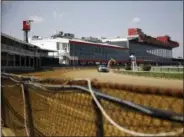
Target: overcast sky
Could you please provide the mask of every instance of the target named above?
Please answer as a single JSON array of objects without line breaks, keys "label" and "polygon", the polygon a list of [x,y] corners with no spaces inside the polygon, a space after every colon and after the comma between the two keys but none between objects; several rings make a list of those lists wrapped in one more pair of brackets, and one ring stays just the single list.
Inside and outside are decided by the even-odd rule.
[{"label": "overcast sky", "polygon": [[28,19],[33,19],[32,27],[31,31],[28,35],[50,36],[60,30],[73,33],[78,37],[87,36],[91,36],[96,37],[101,36],[110,38],[120,36],[122,37],[127,36],[127,31],[129,27],[136,27],[141,28],[143,32],[149,35],[154,36],[169,35],[172,39],[177,41],[180,43],[180,47],[175,49],[173,53],[174,57],[183,56],[183,1],[131,1],[99,1],[74,1],[76,2],[68,1],[38,1],[40,2],[32,1],[2,1],[2,32],[18,38],[23,39],[22,25],[22,21]]}]

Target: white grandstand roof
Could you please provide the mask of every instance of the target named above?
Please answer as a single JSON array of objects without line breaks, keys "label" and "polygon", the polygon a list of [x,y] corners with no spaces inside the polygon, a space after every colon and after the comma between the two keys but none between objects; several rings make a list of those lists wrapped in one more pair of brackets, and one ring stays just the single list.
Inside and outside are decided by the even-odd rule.
[{"label": "white grandstand roof", "polygon": [[25,41],[17,39],[17,38],[11,36],[4,33],[1,33],[1,37],[2,36],[12,40],[22,44],[27,45],[31,47],[34,47],[41,50],[46,51],[55,52],[55,50],[52,50],[42,49],[39,47],[33,44],[25,42]]},{"label": "white grandstand roof", "polygon": [[37,47],[37,46],[26,42],[22,40],[20,40],[16,38],[11,36],[4,33],[1,33],[1,36],[3,36],[9,39],[13,40],[22,44],[29,45],[27,46]]},{"label": "white grandstand roof", "polygon": [[124,38],[112,38],[106,39],[102,39],[103,42],[109,41],[116,42],[122,41],[126,41],[138,38],[138,35],[133,35],[135,36],[128,36]]},{"label": "white grandstand roof", "polygon": [[69,39],[65,38],[54,38],[46,37],[48,38],[36,39],[30,39],[30,43],[31,41],[38,42],[44,42],[42,41],[46,42],[48,41],[51,42],[64,42],[68,43],[69,41]]},{"label": "white grandstand roof", "polygon": [[51,38],[43,38],[45,39],[41,39],[31,40],[31,42],[39,42],[37,43],[45,41],[44,42],[50,41],[51,42],[64,42],[69,43],[69,41],[73,41],[76,42],[74,41],[78,42],[87,43],[96,45],[95,44],[106,46],[113,47],[124,48],[120,46],[107,43],[101,43],[91,42],[76,38],[71,39],[63,38],[53,38],[55,39]]}]

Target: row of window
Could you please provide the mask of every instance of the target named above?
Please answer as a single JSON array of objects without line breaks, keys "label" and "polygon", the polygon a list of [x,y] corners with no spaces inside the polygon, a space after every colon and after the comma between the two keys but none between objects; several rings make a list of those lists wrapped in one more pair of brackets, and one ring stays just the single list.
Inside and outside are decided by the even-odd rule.
[{"label": "row of window", "polygon": [[[78,45],[76,46],[71,44],[71,50],[72,54],[76,55],[87,56],[94,56],[101,55],[105,56],[108,55],[118,57],[122,55],[123,54],[128,55],[125,53],[129,53],[126,51],[122,52],[117,49],[112,49],[111,47],[111,49],[103,47],[81,47]],[[157,55],[155,56],[168,57],[172,57],[172,52],[171,50],[163,49],[155,49],[153,50],[147,50],[146,52],[150,54]],[[62,43],[58,42],[57,45],[57,50],[67,50],[67,47],[69,51],[69,44],[65,43]],[[135,55],[136,53],[140,54],[144,54],[143,50],[139,49],[134,49]]]},{"label": "row of window", "polygon": [[91,51],[95,53],[102,53],[102,54],[106,52],[106,53],[110,52],[108,53],[115,52],[119,52],[119,49],[116,49],[108,47],[94,47],[96,46],[92,47],[83,45],[77,45],[71,44],[71,50],[77,50],[81,52],[87,51]]},{"label": "row of window", "polygon": [[96,56],[108,56],[106,55],[113,56],[128,56],[128,53],[116,52],[111,52],[107,53],[105,52],[101,53],[89,52],[83,52],[79,51],[79,52],[74,51],[73,53],[71,50],[71,54],[78,55],[76,56],[82,55],[86,55],[87,56],[91,55]]},{"label": "row of window", "polygon": [[[111,52],[115,52],[117,54],[119,51],[119,49],[115,49],[103,47],[80,47],[80,45],[76,45],[78,46],[71,44],[71,51],[73,50],[81,52],[81,53],[89,50],[90,52],[92,51],[94,53],[105,54],[109,53],[107,54],[114,54]],[[65,50],[66,52],[67,48],[69,51],[69,45],[70,44],[66,43],[57,42],[57,44],[56,42],[57,50]],[[122,50],[121,53],[122,55]]]},{"label": "row of window", "polygon": [[85,48],[79,47],[81,48],[74,48],[74,49],[79,51],[80,52],[85,52],[87,50],[91,51],[89,52],[98,53],[105,53],[105,51],[101,48]]},{"label": "row of window", "polygon": [[163,49],[149,49],[145,51],[145,48],[144,50],[142,49],[133,49],[132,51],[137,55],[144,55],[145,53],[146,52],[150,54],[150,55],[154,55],[162,57],[172,57],[172,51],[171,50]]},{"label": "row of window", "polygon": [[171,50],[163,49],[157,49],[155,50],[148,50],[147,52],[154,55],[164,57],[172,57],[172,51]]},{"label": "row of window", "polygon": [[[162,58],[161,57],[157,57],[147,56],[136,56],[136,59],[139,60],[139,59],[144,60],[162,60]],[[164,58],[164,60],[165,60],[165,59]]]},{"label": "row of window", "polygon": [[129,55],[127,54],[115,54],[117,53],[111,54],[104,54],[106,55],[102,54],[97,54],[91,53],[77,52],[71,52],[71,56],[76,56],[80,58],[87,59],[104,59],[108,58],[123,59],[128,59]]}]

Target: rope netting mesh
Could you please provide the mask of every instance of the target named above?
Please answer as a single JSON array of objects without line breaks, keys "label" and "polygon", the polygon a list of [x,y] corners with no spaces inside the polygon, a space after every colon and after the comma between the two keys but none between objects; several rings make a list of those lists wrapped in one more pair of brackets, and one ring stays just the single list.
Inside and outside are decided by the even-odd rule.
[{"label": "rope netting mesh", "polygon": [[[147,116],[143,114],[132,111],[129,109],[120,107],[114,104],[107,102],[109,101],[102,100],[101,103],[106,112],[114,121],[120,125],[120,126],[125,127],[130,130],[135,131],[141,133],[158,134],[156,133],[165,132],[176,131],[181,128],[182,128],[182,124],[177,124],[179,123],[172,122],[151,117],[152,116]],[[141,98],[141,97],[136,98],[135,95],[131,95],[131,94],[123,97],[123,99],[128,100],[132,102],[138,103],[145,106],[146,102],[150,103],[153,107],[164,108],[162,102],[163,104],[165,100],[159,102],[161,103],[157,105],[158,106],[152,104],[156,103],[156,100],[148,98],[149,101],[145,101],[143,100],[147,100],[146,96]],[[105,129],[105,136],[116,136],[120,135],[125,136],[125,135],[129,136],[130,134],[123,133],[115,127],[108,125],[110,126],[105,126],[104,131]],[[181,101],[174,102],[177,103],[182,106],[183,104],[181,99]],[[167,102],[166,108],[168,108],[171,102]],[[104,118],[104,125],[109,122]],[[174,109],[177,111],[182,111],[179,106],[178,109]],[[113,91],[116,92],[118,91]]]},{"label": "rope netting mesh", "polygon": [[[36,135],[57,136],[96,136],[97,127],[96,126],[97,118],[92,101],[93,99],[91,95],[85,93],[80,90],[76,89],[67,89],[57,90],[45,88],[44,86],[39,86],[36,84],[29,84],[28,87],[29,90],[32,110],[33,120]],[[127,108],[123,108],[106,100],[100,99],[101,105],[110,118],[114,120],[116,123],[125,128],[136,132],[154,134],[162,132],[175,132],[182,128],[182,124],[151,117],[131,110]],[[11,80],[12,79],[2,78],[2,88],[4,100],[6,100],[4,104],[6,109],[6,119],[8,126],[12,128],[17,136],[25,136],[26,132],[24,124],[24,102],[22,97],[21,86]],[[125,90],[111,88],[109,87],[102,86],[98,87],[101,92],[121,99],[126,100],[133,102],[137,104],[143,105],[175,112],[183,114],[183,98],[174,97],[170,96],[147,94],[138,93],[134,92],[129,92]],[[104,136],[130,136],[130,134],[123,132],[109,122],[106,117],[103,116],[103,120]],[[68,83],[65,79],[60,84]],[[22,80],[17,77],[12,77],[17,80]],[[182,136],[182,132],[176,135]],[[81,84],[79,81],[79,85]]]},{"label": "rope netting mesh", "polygon": [[34,109],[33,116],[34,123],[35,127],[39,128],[41,132],[45,135],[52,136],[95,136],[95,119],[96,119],[92,104],[92,99],[89,95],[80,93],[76,90],[65,91],[65,90],[55,92],[53,91],[48,91],[41,88],[35,87],[30,87],[31,94],[30,98],[31,98],[32,109]]},{"label": "rope netting mesh", "polygon": [[24,110],[22,106],[23,106],[23,100],[21,90],[21,86],[9,79],[2,78],[2,85],[1,89],[2,97],[2,104],[4,107],[5,119],[3,119],[7,126],[14,130],[15,134],[18,136],[24,136],[26,135],[25,131],[24,122],[23,113],[24,115]]}]

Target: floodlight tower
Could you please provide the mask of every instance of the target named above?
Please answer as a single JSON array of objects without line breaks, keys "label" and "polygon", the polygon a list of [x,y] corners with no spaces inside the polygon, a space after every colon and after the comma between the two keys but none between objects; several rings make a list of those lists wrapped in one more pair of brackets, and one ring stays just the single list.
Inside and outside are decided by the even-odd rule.
[{"label": "floodlight tower", "polygon": [[131,63],[133,71],[137,71],[137,69],[136,56],[132,54],[131,53],[130,60],[131,58]]},{"label": "floodlight tower", "polygon": [[33,20],[24,20],[23,23],[23,29],[22,29],[24,32],[24,42],[25,40],[28,44],[28,33],[31,29],[31,22],[33,22]]}]

